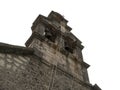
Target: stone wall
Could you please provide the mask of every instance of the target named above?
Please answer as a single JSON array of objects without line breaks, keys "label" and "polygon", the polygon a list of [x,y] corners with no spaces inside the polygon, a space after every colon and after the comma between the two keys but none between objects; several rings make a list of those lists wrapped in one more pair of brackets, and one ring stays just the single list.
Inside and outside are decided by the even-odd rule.
[{"label": "stone wall", "polygon": [[84,83],[80,80],[75,77],[71,74],[66,71],[62,68],[58,66],[51,64],[40,58],[36,56],[32,55],[28,55],[24,56],[22,55],[8,54],[0,53],[0,90],[90,90],[92,86],[88,84]]},{"label": "stone wall", "polygon": [[26,47],[24,47],[0,43],[0,90],[102,90],[96,85],[92,86],[89,81],[87,70],[89,66],[88,64],[84,62],[83,58],[82,53],[83,46],[81,44],[82,42],[78,39],[70,32],[73,29],[67,25],[67,21],[63,16],[56,12],[52,11],[47,17],[40,15],[37,18],[33,23],[33,26],[31,27],[32,31],[32,34],[26,43]]},{"label": "stone wall", "polygon": [[[83,78],[83,72],[84,72],[82,68],[83,68],[80,62],[79,62],[75,59],[75,55],[74,57],[70,52],[67,57],[66,55],[65,55],[59,51],[55,48],[52,47],[52,44],[54,45],[54,43],[52,43],[48,45],[48,40],[46,43],[45,41],[43,42],[39,41],[41,40],[35,39],[34,39],[30,46],[32,48],[36,49],[35,51],[37,55],[41,57],[50,63],[55,65],[58,66],[62,67],[63,68],[69,72],[73,74],[75,75],[73,76],[75,76],[81,80],[84,81]],[[60,44],[59,46],[55,46],[58,48],[59,48]]]}]

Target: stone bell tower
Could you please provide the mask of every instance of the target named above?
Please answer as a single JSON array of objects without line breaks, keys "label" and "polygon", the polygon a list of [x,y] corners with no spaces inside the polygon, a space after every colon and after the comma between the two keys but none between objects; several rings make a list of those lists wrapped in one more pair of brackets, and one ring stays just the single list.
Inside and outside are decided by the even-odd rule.
[{"label": "stone bell tower", "polygon": [[34,53],[37,57],[41,58],[41,59],[49,64],[53,65],[52,73],[51,76],[51,80],[48,87],[49,89],[50,90],[100,90],[97,85],[93,86],[91,85],[89,81],[87,69],[89,66],[88,64],[83,61],[82,51],[83,47],[81,44],[81,41],[77,38],[70,32],[73,29],[67,25],[67,21],[68,22],[63,16],[56,12],[52,11],[47,17],[40,15],[37,18],[34,22],[31,28],[32,30],[32,34],[31,36],[26,43],[26,47],[33,48],[35,52]]}]

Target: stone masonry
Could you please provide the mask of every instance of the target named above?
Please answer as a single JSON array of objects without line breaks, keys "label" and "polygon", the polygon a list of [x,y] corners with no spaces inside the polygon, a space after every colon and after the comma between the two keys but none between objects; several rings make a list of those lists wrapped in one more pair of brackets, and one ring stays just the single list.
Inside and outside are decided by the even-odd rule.
[{"label": "stone masonry", "polygon": [[0,44],[0,90],[101,90],[97,84],[93,85],[89,82],[88,74],[87,69],[89,66],[83,59],[82,52],[83,46],[81,45],[81,41],[77,38],[70,32],[73,29],[67,25],[67,21],[63,16],[56,12],[52,11],[47,17],[40,15],[37,18],[34,22],[31,28],[32,30],[32,34],[25,44],[27,46],[25,47],[17,46],[1,43]]}]

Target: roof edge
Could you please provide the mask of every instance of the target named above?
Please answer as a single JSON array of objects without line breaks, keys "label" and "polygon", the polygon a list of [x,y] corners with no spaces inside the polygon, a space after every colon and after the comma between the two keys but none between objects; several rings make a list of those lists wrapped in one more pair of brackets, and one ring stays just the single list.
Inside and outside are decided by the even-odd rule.
[{"label": "roof edge", "polygon": [[31,48],[20,46],[7,44],[5,43],[1,43],[0,41],[0,53],[7,53],[20,54],[26,55],[29,54],[33,54],[34,50]]}]

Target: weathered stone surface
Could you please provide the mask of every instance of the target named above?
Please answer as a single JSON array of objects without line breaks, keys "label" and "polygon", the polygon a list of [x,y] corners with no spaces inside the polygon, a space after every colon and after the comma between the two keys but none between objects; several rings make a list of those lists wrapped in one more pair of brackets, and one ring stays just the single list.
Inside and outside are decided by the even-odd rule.
[{"label": "weathered stone surface", "polygon": [[33,24],[32,29],[32,34],[31,36],[26,43],[26,47],[17,46],[1,43],[0,44],[0,90],[102,90],[96,85],[92,86],[89,81],[87,70],[89,66],[88,64],[83,61],[82,52],[83,46],[81,45],[81,41],[80,41],[71,33],[71,29],[67,24],[68,21],[61,15],[59,13],[52,11],[49,15],[48,17],[45,17],[41,15],[40,14]]},{"label": "weathered stone surface", "polygon": [[[55,67],[51,64],[46,63],[43,59],[42,61],[41,59],[34,56],[27,56],[11,54],[2,54],[0,53],[3,56],[5,56],[3,60],[3,57],[0,58],[4,63],[0,63],[0,89],[3,90],[39,90],[49,90],[47,89],[54,90],[63,90],[65,89],[72,90],[73,78],[69,73],[65,72],[60,69],[56,67],[55,69],[52,67]],[[24,59],[26,58],[25,62],[21,59],[25,58]]]},{"label": "weathered stone surface", "polygon": [[83,77],[81,76],[82,74],[82,69],[80,68],[82,68],[81,64],[76,61],[76,58],[75,60],[73,59],[74,57],[70,52],[69,55],[67,57],[63,54],[57,50],[48,45],[46,42],[42,42],[37,39],[33,39],[35,40],[30,44],[34,44],[32,45],[33,47],[31,48],[34,48],[35,47],[37,51],[38,49],[41,54],[42,52],[42,56],[41,57],[48,61],[50,63],[54,64],[55,65],[59,65],[63,67],[65,69],[70,71],[74,74],[79,78],[82,80],[83,80]]},{"label": "weathered stone surface", "polygon": [[[39,61],[41,60],[36,60],[35,58],[31,58],[27,56],[15,55],[14,54],[12,55],[9,54],[10,58],[9,57],[5,57],[5,59],[1,58],[0,59],[2,63],[0,63],[0,68],[1,66],[0,72],[3,72],[1,73],[0,74],[0,90],[38,90],[39,87],[40,89],[41,90],[47,90],[49,86],[51,73],[51,67],[41,62]],[[22,60],[25,56],[27,58],[26,61],[28,62],[25,62]],[[12,63],[8,63],[7,61],[8,59],[12,61]],[[22,59],[19,58],[20,56]],[[5,55],[7,56],[6,53]]]},{"label": "weathered stone surface", "polygon": [[53,86],[51,90],[72,90],[72,85],[71,87],[72,83],[72,77],[68,76],[70,75],[65,75],[65,73],[58,69],[57,68],[53,82]]}]

